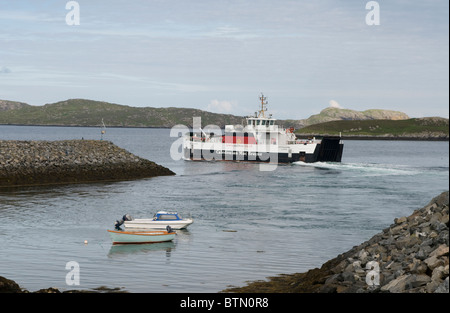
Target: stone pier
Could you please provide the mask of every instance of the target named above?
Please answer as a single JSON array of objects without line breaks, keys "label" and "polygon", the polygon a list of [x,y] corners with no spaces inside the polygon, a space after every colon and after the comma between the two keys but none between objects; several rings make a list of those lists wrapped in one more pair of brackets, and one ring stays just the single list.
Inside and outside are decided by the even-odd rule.
[{"label": "stone pier", "polygon": [[139,157],[119,147],[108,141],[86,140],[42,141],[0,141],[0,187],[77,183],[108,181],[128,180],[175,174],[172,171],[151,161]]}]

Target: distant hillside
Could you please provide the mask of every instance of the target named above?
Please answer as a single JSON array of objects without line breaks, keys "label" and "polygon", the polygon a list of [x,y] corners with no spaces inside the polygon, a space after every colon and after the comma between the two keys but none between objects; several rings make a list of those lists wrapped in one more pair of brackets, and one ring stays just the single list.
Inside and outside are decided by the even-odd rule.
[{"label": "distant hillside", "polygon": [[331,121],[342,120],[376,120],[380,119],[387,120],[402,120],[409,119],[409,116],[403,112],[387,110],[378,109],[374,109],[363,111],[357,111],[348,109],[344,109],[332,107],[328,107],[323,110],[318,114],[310,116],[308,119],[298,120],[290,120],[291,124],[297,129],[302,128],[307,126]]},{"label": "distant hillside", "polygon": [[[133,107],[105,102],[81,99],[72,99],[37,107],[19,102],[0,100],[0,124],[33,125],[78,126],[100,126],[103,119],[107,127],[160,127],[169,128],[179,124],[191,127],[193,122],[192,118],[199,116],[203,126],[210,125],[217,125],[223,128],[226,124],[241,124],[245,121],[243,117],[227,114],[218,114],[196,109],[171,107],[167,108],[139,107]],[[330,107],[323,110],[318,114],[303,120],[280,120],[278,124],[288,127],[294,127],[298,129],[297,133],[305,136],[327,134],[337,135],[341,132],[343,136],[382,136],[386,137],[407,136],[419,137],[448,138],[448,119],[436,118],[410,119],[405,113],[386,110],[368,110],[361,112],[352,110]]]},{"label": "distant hillside", "polygon": [[300,137],[332,135],[341,135],[345,138],[356,137],[354,138],[362,137],[395,138],[430,139],[449,140],[449,119],[437,117],[428,117],[426,118],[415,118],[404,120],[343,120],[327,122],[313,125],[297,130],[296,134]]},{"label": "distant hillside", "polygon": [[182,108],[173,108],[133,107],[105,102],[81,99],[72,99],[64,101],[40,106],[21,105],[17,102],[7,101],[0,101],[0,124],[37,125],[86,126],[100,126],[102,118],[108,127],[171,127],[177,124],[182,124],[188,126],[192,125],[192,118],[195,116],[200,116],[202,120],[202,125],[207,125],[211,124],[223,127],[226,124],[241,124],[243,118],[237,116],[226,114],[216,114],[196,109]]}]

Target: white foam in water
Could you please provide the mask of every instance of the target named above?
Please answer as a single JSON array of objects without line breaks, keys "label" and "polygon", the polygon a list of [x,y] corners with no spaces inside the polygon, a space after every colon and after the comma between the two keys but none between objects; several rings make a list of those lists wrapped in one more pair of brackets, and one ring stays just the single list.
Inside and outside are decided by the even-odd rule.
[{"label": "white foam in water", "polygon": [[398,166],[394,167],[394,165],[388,164],[380,164],[358,163],[345,163],[323,162],[307,163],[299,161],[292,164],[308,167],[344,171],[357,171],[376,176],[381,175],[414,175],[419,173],[415,170],[405,169],[399,169]]}]

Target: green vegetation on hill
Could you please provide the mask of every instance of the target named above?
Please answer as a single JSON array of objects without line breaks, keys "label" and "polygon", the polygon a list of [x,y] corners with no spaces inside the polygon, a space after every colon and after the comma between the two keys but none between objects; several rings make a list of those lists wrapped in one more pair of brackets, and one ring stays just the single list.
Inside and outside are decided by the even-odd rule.
[{"label": "green vegetation on hill", "polygon": [[[218,114],[196,109],[171,107],[167,108],[136,107],[83,99],[72,99],[40,106],[32,106],[25,103],[4,100],[0,100],[0,124],[70,126],[101,126],[102,118],[107,127],[162,127],[169,128],[179,124],[192,127],[193,117],[201,117],[202,126],[211,125],[216,125],[223,128],[226,124],[241,124],[245,122],[243,117],[229,114]],[[374,110],[358,111],[330,107],[323,110],[318,114],[303,120],[280,120],[279,124],[288,127],[293,127],[298,129],[296,133],[300,136],[340,135],[346,137],[402,137],[448,139],[449,129],[448,119],[435,117],[411,119],[405,114],[401,112],[386,110]]]},{"label": "green vegetation on hill", "polygon": [[344,109],[331,107],[328,107],[320,112],[319,114],[313,115],[306,120],[305,121],[305,126],[320,123],[336,120],[372,120],[376,119],[397,120],[402,120],[410,118],[404,113],[396,111],[375,109],[363,111],[362,112],[348,109]]},{"label": "green vegetation on hill", "polygon": [[404,120],[344,120],[334,121],[311,125],[296,131],[297,136],[307,136],[312,135],[316,136],[327,135],[341,135],[345,137],[403,137],[424,138],[449,139],[449,120],[444,118],[436,117],[430,117],[428,118],[415,118]]},{"label": "green vegetation on hill", "polygon": [[362,111],[358,111],[349,109],[345,109],[333,107],[329,107],[324,109],[318,114],[312,115],[307,119],[295,120],[288,120],[285,122],[297,129],[305,127],[316,124],[339,120],[376,120],[380,119],[389,120],[402,120],[409,119],[408,115],[402,112],[389,110],[377,109],[373,109]]},{"label": "green vegetation on hill", "polygon": [[173,108],[133,107],[98,101],[79,99],[68,100],[42,106],[24,106],[0,111],[0,124],[37,125],[91,126],[100,126],[102,118],[108,127],[171,127],[178,124],[182,124],[187,126],[191,126],[193,122],[192,117],[197,116],[201,117],[202,125],[206,125],[210,124],[222,126],[229,123],[240,124],[242,121],[242,117],[225,114],[216,114],[196,109],[182,108]]},{"label": "green vegetation on hill", "polygon": [[373,110],[358,111],[347,109],[336,108],[332,107],[324,108],[319,114],[312,115],[306,119],[300,120],[290,120],[286,121],[295,128],[301,128],[316,124],[334,121],[345,120],[404,120],[409,119],[409,116],[402,112],[389,110],[371,109]]}]

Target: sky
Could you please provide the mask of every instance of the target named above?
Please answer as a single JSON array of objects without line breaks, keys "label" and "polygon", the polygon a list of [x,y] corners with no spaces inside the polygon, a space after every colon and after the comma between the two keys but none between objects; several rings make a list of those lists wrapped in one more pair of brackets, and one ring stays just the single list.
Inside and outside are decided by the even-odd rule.
[{"label": "sky", "polygon": [[258,108],[261,92],[268,98],[268,112],[278,119],[304,119],[330,106],[355,110],[382,109],[401,111],[412,117],[438,116],[449,117],[449,0],[398,0],[370,1],[348,0],[167,0],[79,0],[74,2],[62,0],[0,0],[0,99],[24,102],[33,105],[42,105],[75,98],[97,100],[138,107],[186,107],[243,116],[253,114]]}]

